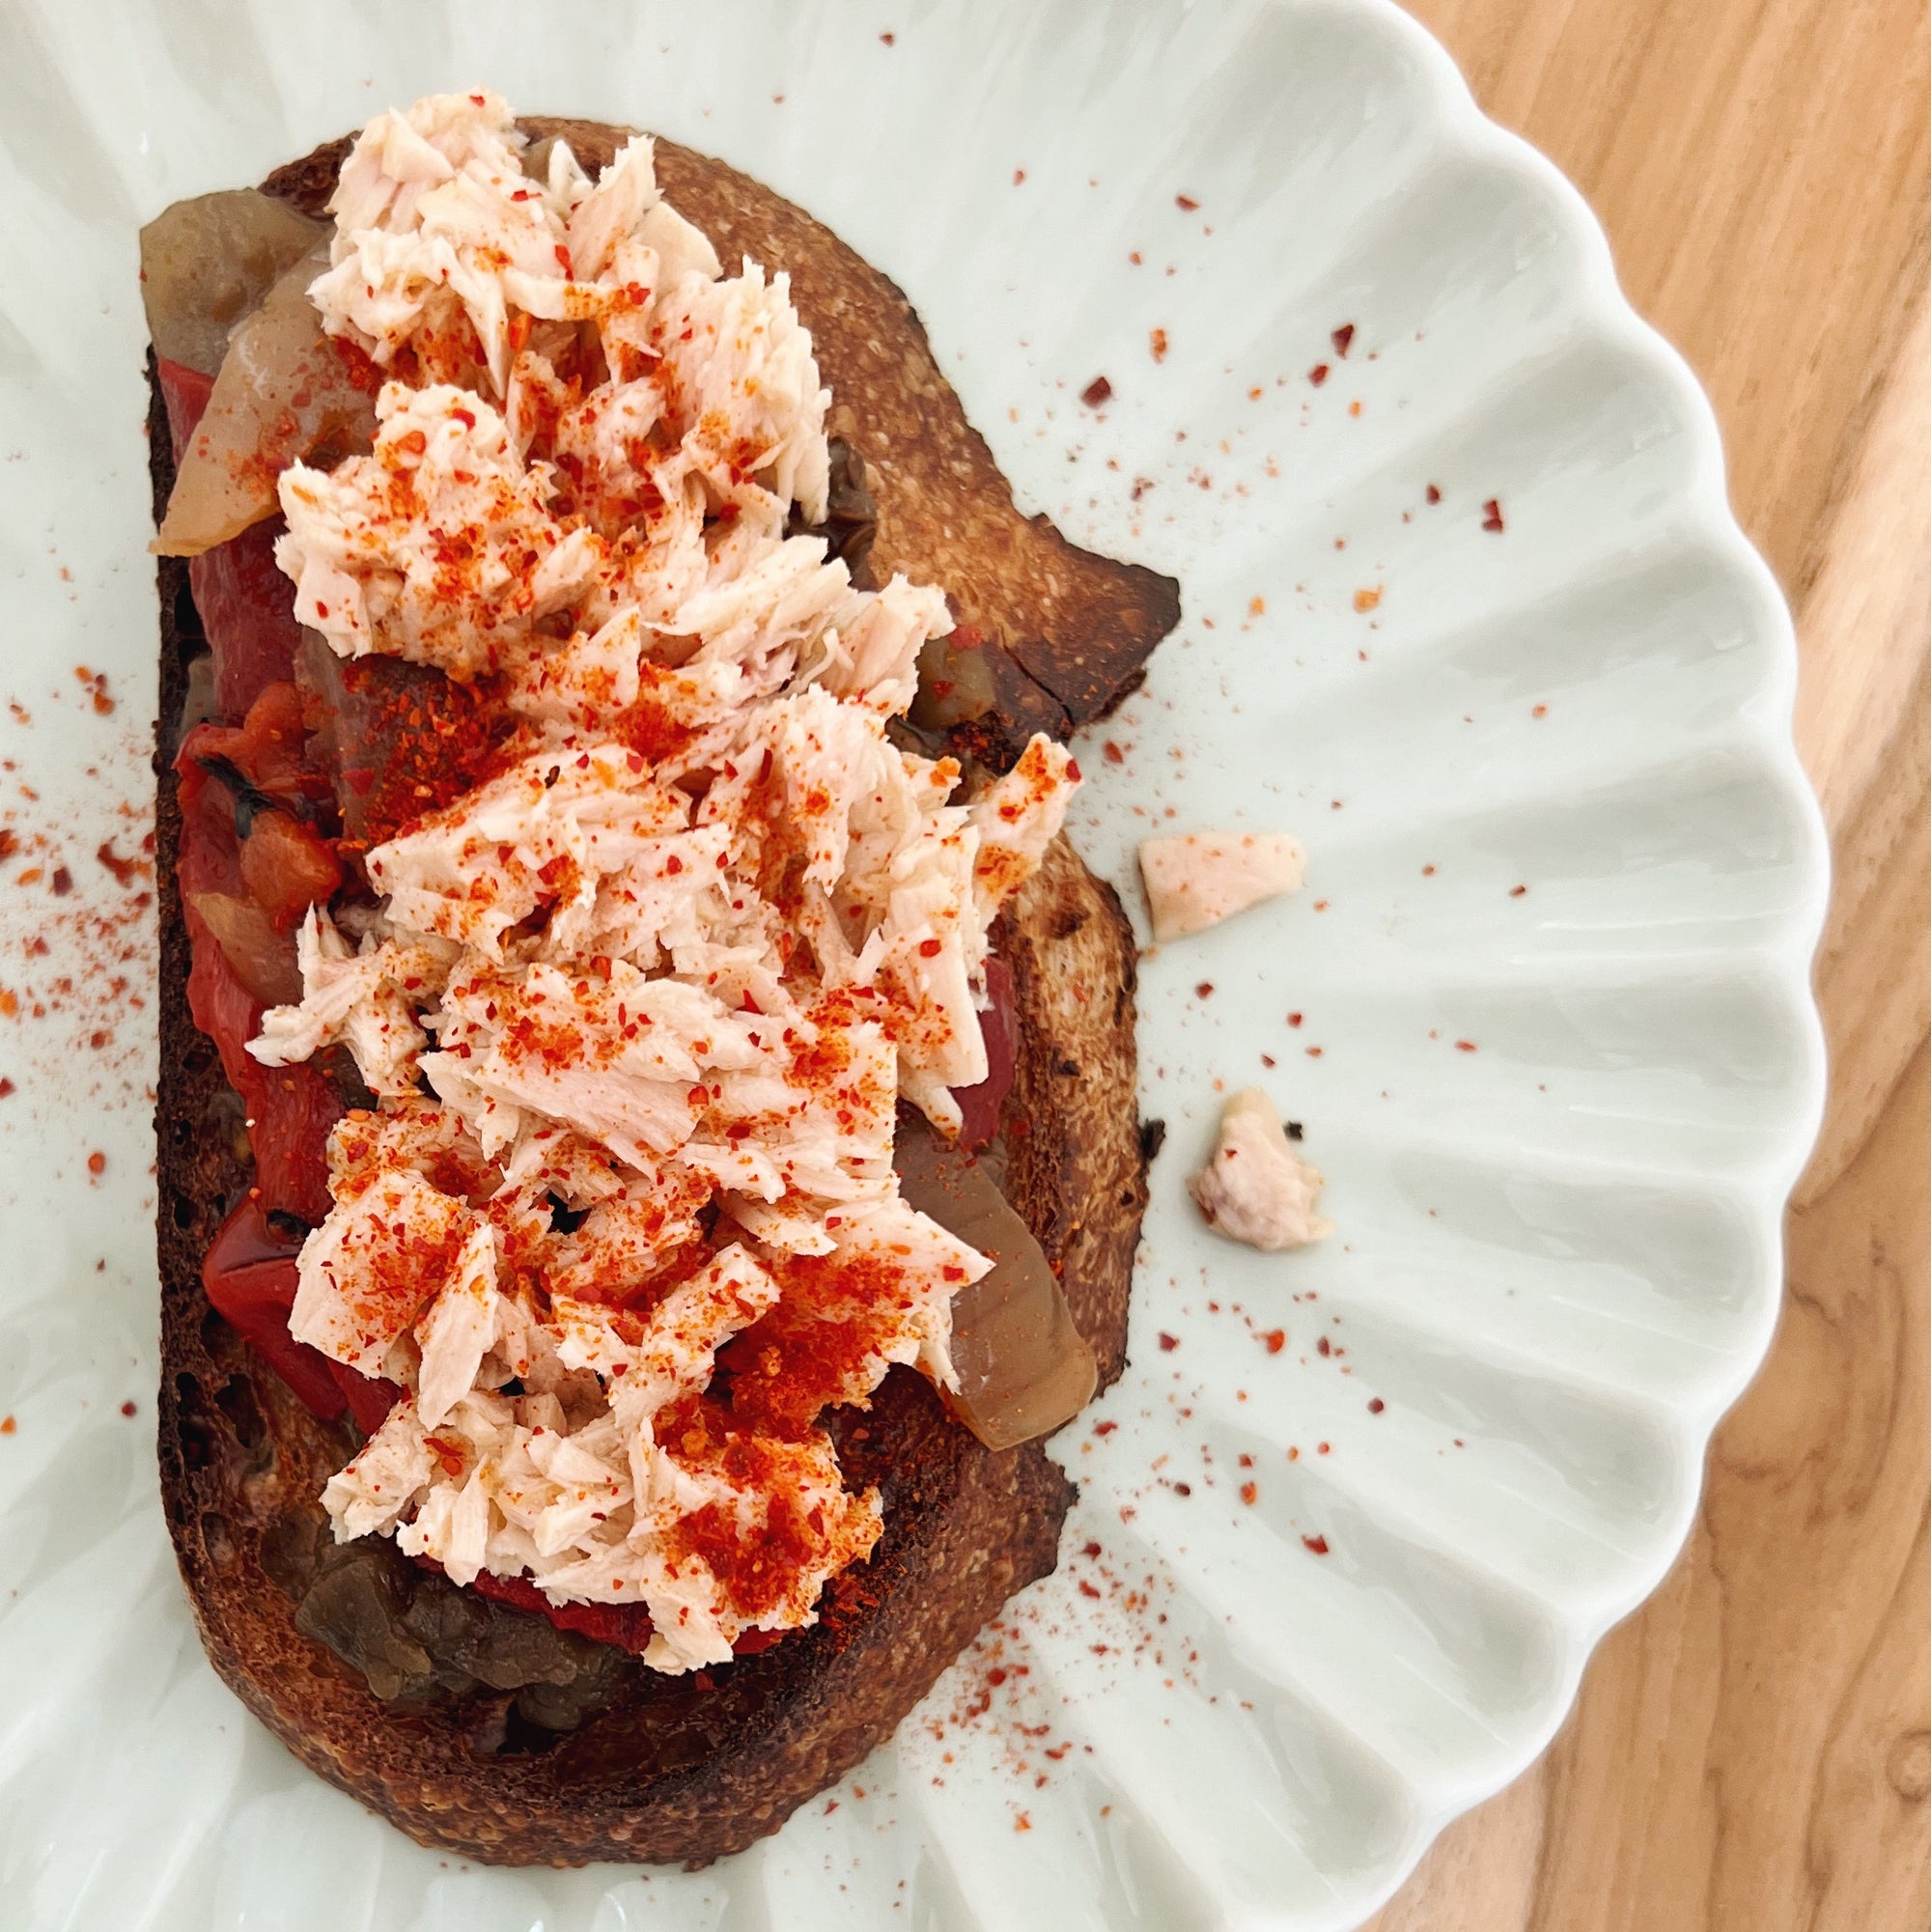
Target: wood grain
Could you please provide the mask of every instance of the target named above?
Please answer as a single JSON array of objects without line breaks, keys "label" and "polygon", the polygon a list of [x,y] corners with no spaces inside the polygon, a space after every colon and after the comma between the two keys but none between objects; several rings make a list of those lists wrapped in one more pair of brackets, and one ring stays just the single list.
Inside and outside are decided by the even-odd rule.
[{"label": "wood grain", "polygon": [[1797,736],[1831,825],[1838,881],[1817,977],[1833,1060],[1826,1134],[1788,1220],[1787,1309],[1770,1363],[1712,1446],[1706,1498],[1690,1547],[1662,1592],[1603,1645],[1571,1721],[1535,1774],[1448,1832],[1372,1932],[1917,1932],[1931,1925],[1931,12],[1923,0],[1410,0],[1461,62],[1482,105],[1553,154],[1603,215],[1630,296],[1686,353],[1711,391],[1725,431],[1736,509],[1793,597],[1803,656]]}]

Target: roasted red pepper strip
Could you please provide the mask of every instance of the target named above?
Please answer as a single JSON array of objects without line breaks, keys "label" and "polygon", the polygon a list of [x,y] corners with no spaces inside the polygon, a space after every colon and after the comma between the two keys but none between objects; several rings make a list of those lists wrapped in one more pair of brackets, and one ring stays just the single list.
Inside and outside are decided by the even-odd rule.
[{"label": "roasted red pepper strip", "polygon": [[322,1420],[336,1420],[348,1407],[366,1435],[378,1429],[403,1392],[393,1384],[361,1375],[292,1337],[288,1325],[298,1283],[298,1244],[273,1227],[259,1197],[249,1197],[230,1215],[205,1255],[201,1276],[210,1303],[251,1343],[306,1407]]},{"label": "roasted red pepper strip", "polygon": [[194,947],[187,997],[195,1023],[219,1049],[226,1077],[245,1103],[258,1184],[265,1205],[319,1224],[330,1209],[326,1154],[327,1134],[344,1108],[331,1083],[310,1064],[266,1068],[245,1051],[245,1043],[259,1032],[263,1007],[239,981],[221,948],[191,908],[183,908]]},{"label": "roasted red pepper strip", "polygon": [[952,1089],[963,1115],[961,1144],[969,1151],[984,1147],[997,1134],[1001,1110],[1014,1079],[1019,1043],[1012,975],[1004,961],[993,955],[986,962],[987,986],[992,1004],[979,1017],[989,1061],[988,1078],[971,1087]]},{"label": "roasted red pepper strip", "polygon": [[280,810],[257,813],[240,849],[240,874],[247,892],[280,933],[294,931],[313,904],[325,904],[343,882],[343,871],[330,845],[298,819]]},{"label": "roasted red pepper strip", "polygon": [[325,1422],[339,1418],[346,1407],[346,1397],[332,1377],[328,1359],[292,1337],[287,1325],[296,1287],[296,1266],[294,1259],[224,1270],[217,1266],[212,1248],[203,1267],[203,1282],[210,1304],[255,1348],[305,1407]]},{"label": "roasted red pepper strip", "polygon": [[157,358],[157,374],[168,417],[172,449],[177,463],[207,407],[211,395],[214,378],[164,358]]},{"label": "roasted red pepper strip", "polygon": [[183,826],[177,874],[193,952],[187,991],[194,1023],[218,1047],[225,1075],[244,1102],[263,1209],[286,1211],[310,1223],[319,1223],[330,1210],[326,1158],[327,1134],[343,1110],[339,1095],[325,1077],[310,1063],[266,1068],[246,1051],[246,1043],[258,1034],[264,1007],[243,984],[191,902],[198,892],[238,893],[241,882],[238,849],[234,835],[232,801],[194,759],[200,731],[190,734],[178,763]]},{"label": "roasted red pepper strip", "polygon": [[[294,614],[294,585],[275,566],[272,547],[286,525],[275,517],[189,561],[190,583],[196,606],[213,657],[216,709],[223,717],[241,717],[266,686],[291,679],[301,633]],[[177,462],[208,405],[213,378],[161,358],[156,365]]]},{"label": "roasted red pepper strip", "polygon": [[[478,1593],[511,1607],[546,1616],[553,1624],[640,1655],[647,1646],[655,1630],[651,1615],[642,1605],[554,1604],[527,1576],[507,1578],[482,1570],[470,1584]],[[753,1629],[742,1632],[733,1645],[734,1655],[748,1656],[769,1648],[790,1633]],[[442,1574],[442,1566],[432,1558],[419,1555],[415,1560],[424,1568]]]}]

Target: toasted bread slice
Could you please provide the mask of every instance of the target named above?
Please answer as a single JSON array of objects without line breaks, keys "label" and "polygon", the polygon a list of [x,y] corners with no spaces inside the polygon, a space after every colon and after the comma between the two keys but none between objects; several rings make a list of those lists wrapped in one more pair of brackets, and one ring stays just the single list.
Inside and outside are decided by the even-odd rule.
[{"label": "toasted bread slice", "polygon": [[[1106,715],[1141,682],[1147,658],[1180,617],[1175,580],[1075,546],[1043,516],[1027,519],[934,357],[918,316],[898,287],[799,208],[743,174],[667,140],[656,143],[657,176],[670,204],[709,235],[728,269],[743,255],[791,275],[794,303],[812,336],[822,377],[834,398],[826,428],[862,457],[880,513],[868,568],[881,582],[896,571],[945,589],[964,637],[983,640],[961,668],[960,688],[933,720],[958,748],[1003,771],[1036,730],[1061,738]],[[262,186],[310,215],[322,215],[350,141],[345,137],[270,175]],[[518,124],[536,139],[561,135],[593,175],[633,130],[579,120],[530,116]]]},{"label": "toasted bread slice", "polygon": [[[199,1270],[210,1240],[251,1177],[240,1107],[186,1008],[189,956],[173,872],[181,829],[168,742],[201,637],[182,564],[160,562],[162,740],[157,757],[161,943],[158,1244],[162,1290],[161,1474],[166,1513],[204,1643],[223,1678],[299,1758],[424,1843],[493,1863],[703,1862],[751,1844],[885,1738],[1010,1594],[1052,1569],[1073,1488],[1038,1442],[993,1454],[949,1417],[925,1381],[895,1369],[866,1410],[834,1417],[848,1481],[882,1489],[885,1530],[871,1559],[833,1581],[817,1625],[700,1677],[668,1678],[584,1638],[566,1653],[596,1692],[574,1728],[486,1680],[385,1701],[325,1642],[305,1595],[327,1541],[318,1492],[355,1446],[347,1425],[319,1423],[205,1301]],[[964,614],[1065,613],[1006,629],[1091,707],[1116,700],[1087,611],[1044,580],[1111,587],[1114,610],[1139,610],[1147,649],[1164,624],[1156,580],[1080,551],[1012,511],[1006,488],[933,364],[904,298],[815,223],[739,175],[663,144],[658,160],[673,198],[718,239],[790,268],[825,371],[872,463],[882,565],[947,585]],[[1133,939],[1116,897],[1061,840],[993,931],[1014,973],[1021,1047],[1006,1117],[1006,1191],[1051,1259],[1105,1385],[1123,1366],[1129,1280],[1146,1191],[1136,1119]],[[458,1609],[511,1641],[543,1620],[421,1576],[387,1543],[371,1538],[389,1592],[444,1618]],[[313,209],[327,197],[341,146],[274,176],[267,185]],[[978,749],[1017,748],[1039,720],[1008,714],[982,724]],[[173,478],[157,388],[151,437],[158,518]],[[572,131],[592,166],[603,150]]]}]

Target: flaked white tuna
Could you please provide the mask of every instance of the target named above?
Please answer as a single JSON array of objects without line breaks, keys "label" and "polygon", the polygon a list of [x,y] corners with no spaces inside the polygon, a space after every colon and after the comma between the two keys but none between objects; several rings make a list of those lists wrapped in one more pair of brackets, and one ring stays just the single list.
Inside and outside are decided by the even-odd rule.
[{"label": "flaked white tuna", "polygon": [[[357,948],[318,910],[302,932],[303,999],[269,1014],[256,1056],[279,1066],[346,1040],[380,1104],[333,1131],[330,1217],[303,1247],[294,1333],[409,1393],[323,1498],[339,1537],[385,1532],[457,1580],[525,1576],[556,1601],[644,1605],[657,1630],[645,1662],[669,1671],[723,1663],[743,1631],[806,1625],[826,1581],[875,1544],[879,1498],[849,1494],[817,1412],[757,1426],[710,1390],[718,1350],[742,1335],[752,1371],[778,1375],[783,1354],[746,1334],[783,1303],[802,1321],[865,1325],[833,1401],[864,1401],[895,1363],[950,1386],[951,1298],[992,1263],[901,1199],[891,1159],[900,1098],[956,1127],[954,1090],[984,1079],[987,928],[1058,830],[1077,768],[1044,737],[975,800],[958,798],[960,765],[902,748],[887,732],[914,697],[920,647],[952,627],[942,594],[901,577],[859,591],[821,538],[785,534],[826,510],[826,393],[785,279],[749,263],[728,279],[707,240],[660,201],[648,140],[631,141],[593,183],[559,141],[535,178],[506,104],[490,94],[434,97],[370,124],[342,173],[330,270],[314,285],[325,323],[422,387],[386,386],[371,456],[281,479],[298,613],[344,658],[385,653],[481,686],[506,718],[501,770],[362,855],[382,910],[353,915]],[[780,1524],[797,1562],[753,1603],[736,1581]]]},{"label": "flaked white tuna", "polygon": [[1294,1151],[1273,1103],[1262,1089],[1247,1087],[1230,1098],[1224,1106],[1217,1144],[1206,1165],[1189,1179],[1189,1188],[1206,1218],[1220,1234],[1266,1251],[1287,1249],[1318,1241],[1332,1232],[1332,1223],[1316,1211],[1325,1177]]},{"label": "flaked white tuna", "polygon": [[1156,940],[1162,943],[1208,928],[1249,908],[1299,889],[1304,882],[1304,854],[1299,842],[1284,833],[1200,833],[1143,840],[1138,855]]}]

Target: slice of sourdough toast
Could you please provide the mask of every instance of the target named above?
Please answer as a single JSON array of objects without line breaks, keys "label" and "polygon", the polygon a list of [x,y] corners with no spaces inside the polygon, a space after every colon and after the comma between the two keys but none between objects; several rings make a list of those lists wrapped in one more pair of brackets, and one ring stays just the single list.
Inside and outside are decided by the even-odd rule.
[{"label": "slice of sourdough toast", "polygon": [[[872,1558],[833,1580],[818,1625],[699,1677],[667,1678],[587,1638],[561,1643],[544,1620],[417,1572],[382,1538],[360,1544],[401,1634],[463,1625],[465,1670],[415,1676],[392,1644],[371,1668],[318,1607],[332,1557],[318,1492],[355,1444],[346,1424],[320,1424],[205,1301],[199,1268],[210,1240],[251,1178],[240,1106],[186,1009],[188,953],[173,871],[181,832],[169,743],[201,636],[182,564],[160,562],[162,739],[157,758],[161,937],[161,1070],[156,1109],[162,1330],[159,1450],[165,1509],[205,1646],[224,1679],[300,1759],[425,1843],[490,1862],[705,1862],[751,1844],[885,1737],[1010,1594],[1051,1570],[1073,1488],[1038,1442],[993,1454],[951,1419],[923,1379],[895,1369],[866,1410],[834,1418],[848,1482],[882,1490],[885,1528]],[[1116,898],[1061,840],[993,931],[1013,972],[1021,1046],[1005,1121],[1005,1190],[1056,1268],[1105,1386],[1123,1366],[1129,1280],[1146,1190],[1136,1124],[1133,940]],[[670,194],[719,239],[791,268],[825,368],[869,457],[872,426],[943,414],[985,461],[962,482],[927,445],[872,466],[882,563],[946,585],[963,612],[1028,609],[1044,545],[1097,583],[1124,571],[1015,516],[1003,484],[925,354],[943,404],[910,405],[896,386],[905,361],[869,359],[880,339],[923,341],[897,293],[806,218],[727,169],[659,148]],[[916,534],[966,513],[1034,534],[976,554],[957,540]],[[756,242],[729,217],[740,185],[746,207],[800,223],[794,254],[777,231]],[[495,1666],[526,1637],[544,1638],[548,1676],[529,1689]],[[157,389],[151,436],[158,518],[173,476]],[[296,168],[292,199],[325,199],[317,156]],[[1022,742],[1030,723],[1015,715],[986,727],[985,743]],[[833,282],[846,291],[835,309],[808,307],[802,292]],[[1078,659],[1086,632],[1058,631],[1051,648]]]},{"label": "slice of sourdough toast", "polygon": [[[1180,617],[1178,584],[1171,578],[1070,545],[1045,516],[1026,518],[935,358],[918,317],[902,292],[821,223],[760,182],[708,156],[660,138],[656,144],[657,176],[668,202],[708,235],[728,270],[744,255],[791,276],[794,303],[812,339],[823,379],[833,395],[826,430],[861,455],[879,513],[868,567],[880,582],[896,571],[944,589],[961,629],[944,656],[954,686],[931,719],[957,748],[1003,771],[1036,730],[1060,738],[1109,714],[1142,680],[1146,659]],[[269,175],[263,188],[321,218],[350,143],[346,136]],[[593,176],[634,129],[557,117],[525,117],[518,124],[537,141],[560,135]]]}]

